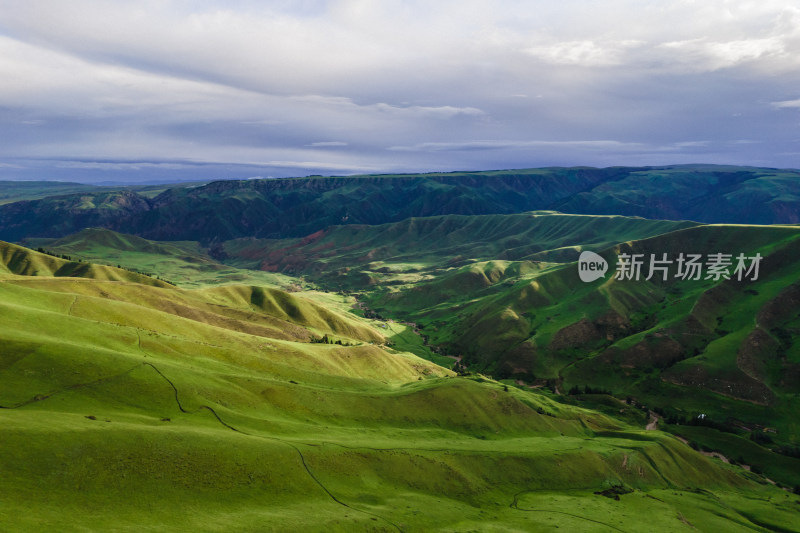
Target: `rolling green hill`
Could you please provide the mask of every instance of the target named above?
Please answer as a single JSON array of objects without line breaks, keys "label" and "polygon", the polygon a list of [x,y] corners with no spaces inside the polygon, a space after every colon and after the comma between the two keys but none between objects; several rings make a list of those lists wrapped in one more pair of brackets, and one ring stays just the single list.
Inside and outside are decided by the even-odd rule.
[{"label": "rolling green hill", "polygon": [[[796,419],[800,369],[799,353],[800,317],[797,312],[800,245],[800,231],[797,227],[717,226],[687,228],[641,240],[623,242],[602,252],[613,270],[620,253],[676,257],[681,253],[760,253],[763,257],[758,280],[675,280],[676,267],[673,263],[667,281],[646,280],[647,266],[639,281],[612,279],[585,284],[579,280],[576,263],[564,264],[498,261],[485,261],[447,270],[430,279],[367,291],[362,298],[376,313],[413,322],[439,351],[460,356],[470,367],[533,384],[556,386],[563,392],[589,386],[655,408],[674,423],[695,424],[701,414],[704,426],[724,429],[729,436],[727,448],[734,448],[738,438],[755,438],[767,431],[767,448],[796,447],[800,434]],[[743,458],[791,485],[800,483],[800,460],[761,450]]]},{"label": "rolling green hill", "polygon": [[[1,529],[29,531],[256,530],[341,531],[491,531],[572,530],[671,531],[686,529],[738,531],[797,530],[798,498],[769,484],[763,477],[702,455],[668,434],[646,430],[619,417],[564,403],[549,393],[507,386],[481,376],[461,377],[410,354],[383,347],[378,323],[332,310],[302,296],[264,287],[225,285],[192,290],[146,284],[151,278],[93,279],[104,267],[94,267],[82,278],[29,275],[11,263],[26,252],[28,264],[48,264],[52,257],[17,247],[3,256],[0,277],[0,448]],[[321,334],[344,341],[341,345],[310,342]]]},{"label": "rolling green hill", "polygon": [[[337,226],[305,239],[273,241],[243,240],[225,243],[230,263],[303,274],[331,289],[358,290],[371,312],[413,323],[430,343],[428,347],[403,326],[386,330],[391,342],[428,359],[452,366],[434,352],[463,356],[463,362],[475,369],[533,384],[555,383],[562,391],[588,386],[610,391],[621,397],[631,396],[678,419],[690,420],[703,412],[743,437],[768,427],[777,431],[776,442],[793,447],[800,430],[792,416],[800,369],[796,355],[797,316],[773,311],[793,302],[797,268],[795,250],[800,232],[796,227],[711,226],[621,217],[599,217],[535,213],[468,217],[451,216],[416,219],[382,226]],[[759,279],[754,283],[692,281],[580,283],[573,263],[556,262],[574,259],[580,249],[603,249],[613,268],[620,252],[677,256],[683,250],[703,251],[727,249],[765,255]],[[55,242],[57,251],[107,253],[114,249],[136,253],[168,252],[170,246],[100,230],[90,230]],[[776,477],[791,485],[800,482],[800,471],[795,467]],[[485,259],[502,255],[513,259]]]},{"label": "rolling green hill", "polygon": [[[230,241],[224,245],[233,264],[304,275],[328,288],[358,291],[370,314],[407,321],[427,339],[429,346],[409,345],[407,333],[395,333],[391,339],[422,356],[443,363],[442,353],[458,356],[471,368],[536,386],[548,385],[564,392],[587,387],[610,392],[658,410],[673,431],[689,435],[721,450],[740,449],[739,440],[757,438],[767,430],[769,437],[741,457],[789,486],[800,484],[800,461],[771,450],[794,450],[800,437],[795,396],[800,387],[800,360],[797,355],[800,318],[792,311],[798,298],[800,229],[794,226],[703,225],[631,218],[532,213],[519,215],[449,216],[417,219],[377,226],[335,226],[302,239]],[[676,258],[682,253],[762,254],[760,277],[754,281],[676,280],[674,263],[667,281],[632,281],[580,282],[574,262],[580,250],[600,250],[614,270],[620,252]],[[696,424],[702,414],[705,427],[689,430],[687,424]],[[712,432],[724,428],[724,439]]]},{"label": "rolling green hill", "polygon": [[157,273],[161,277],[184,288],[198,288],[223,284],[264,284],[288,287],[298,281],[283,275],[261,271],[240,269],[223,264],[208,255],[209,250],[196,242],[154,242],[132,235],[119,233],[103,228],[87,228],[75,234],[58,239],[44,238],[29,238],[23,243],[32,248],[41,248],[57,254],[78,257],[96,263],[121,266],[138,272]]},{"label": "rolling green hill", "polygon": [[114,281],[132,281],[140,284],[164,287],[170,285],[160,280],[118,268],[77,261],[73,261],[38,252],[6,242],[0,241],[0,273],[35,276],[75,277]]},{"label": "rolling green hill", "polygon": [[[98,313],[110,313],[107,317],[116,316],[121,321],[133,321],[140,324],[168,319],[148,312],[164,313],[218,327],[229,327],[238,331],[259,332],[264,335],[297,340],[309,340],[315,331],[321,335],[328,333],[366,342],[383,343],[383,336],[351,315],[343,315],[306,298],[268,287],[248,286],[223,286],[194,291],[180,290],[165,282],[122,269],[87,263],[69,261],[0,241],[0,272],[13,276],[9,282],[23,283],[27,287],[47,286],[52,291],[62,290],[76,295],[71,310],[78,304],[78,295],[125,303],[117,311],[106,310]],[[85,283],[89,278],[96,283]]]},{"label": "rolling green hill", "polygon": [[338,277],[345,284],[351,272],[356,278],[351,285],[358,286],[367,276],[372,283],[391,281],[392,271],[419,272],[462,265],[478,260],[511,260],[558,261],[565,257],[572,258],[576,249],[602,249],[621,241],[637,239],[695,225],[691,222],[655,221],[632,218],[567,215],[551,212],[534,212],[510,215],[452,215],[409,219],[399,222],[374,226],[358,225],[333,226],[300,239],[265,240],[243,239],[224,243],[232,264],[269,271],[322,275],[332,283]]}]

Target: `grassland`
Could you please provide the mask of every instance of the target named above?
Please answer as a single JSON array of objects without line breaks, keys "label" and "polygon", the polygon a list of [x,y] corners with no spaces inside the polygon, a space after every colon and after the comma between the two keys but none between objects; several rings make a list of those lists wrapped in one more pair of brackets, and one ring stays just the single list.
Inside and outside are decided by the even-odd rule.
[{"label": "grassland", "polygon": [[[334,531],[636,531],[724,530],[729,531],[797,530],[799,498],[768,483],[763,477],[703,456],[669,434],[642,429],[620,418],[561,402],[551,394],[506,385],[481,376],[461,377],[405,351],[417,343],[406,325],[368,320],[346,311],[351,302],[341,295],[290,293],[266,286],[203,283],[203,288],[180,288],[112,267],[91,266],[78,277],[53,276],[68,261],[5,244],[0,287],[0,414],[0,472],[0,529],[26,531],[261,531],[265,530]],[[309,342],[324,335],[343,344]],[[118,280],[102,273],[120,272]],[[382,346],[394,338],[394,348]]]},{"label": "grassland", "polygon": [[[225,243],[233,264],[305,275],[327,288],[355,291],[371,313],[413,324],[428,342],[421,345],[401,324],[395,338],[406,349],[440,364],[453,365],[442,354],[461,357],[471,369],[562,391],[590,386],[659,410],[667,417],[692,425],[701,414],[712,427],[724,427],[723,437],[714,440],[719,450],[728,450],[759,432],[769,431],[772,441],[744,447],[744,461],[772,472],[777,482],[790,487],[800,484],[800,461],[777,454],[775,450],[797,448],[800,436],[795,414],[800,407],[795,396],[800,385],[800,323],[797,255],[800,237],[797,226],[699,225],[692,223],[659,222],[626,217],[593,217],[544,213],[516,215],[454,216],[414,219],[382,226],[337,226],[299,240],[242,240]],[[730,252],[762,255],[760,278],[752,282],[675,279],[674,264],[667,281],[579,283],[574,259],[583,248],[602,252],[613,269],[619,253],[664,254]],[[591,400],[585,405],[601,408]]]},{"label": "grassland", "polygon": [[332,286],[341,285],[346,288],[357,288],[369,284],[394,284],[408,280],[397,276],[418,273],[430,273],[429,278],[441,276],[444,268],[461,266],[481,260],[518,261],[555,261],[572,260],[576,250],[601,250],[621,242],[645,238],[697,225],[693,222],[646,220],[628,217],[567,215],[553,212],[532,212],[510,215],[452,215],[409,219],[395,223],[369,226],[356,224],[334,226],[300,239],[282,239],[278,240],[244,239],[225,242],[225,249],[230,256],[230,263],[240,266],[293,274],[308,273]]},{"label": "grassland", "polygon": [[470,368],[566,392],[575,387],[594,387],[657,409],[682,424],[693,424],[701,414],[707,424],[724,428],[728,442],[717,449],[727,450],[758,432],[769,431],[770,442],[742,448],[744,461],[775,473],[776,480],[790,487],[800,484],[800,461],[774,453],[781,447],[796,448],[800,434],[796,419],[798,382],[798,312],[797,262],[800,233],[796,227],[702,226],[669,232],[646,239],[624,242],[602,252],[613,270],[620,252],[677,256],[681,251],[728,250],[764,256],[758,281],[676,281],[672,270],[667,281],[622,282],[610,279],[589,284],[579,282],[576,263],[559,264],[527,261],[479,261],[441,271],[431,279],[368,290],[362,297],[377,313],[414,322],[438,352],[461,356]]},{"label": "grassland", "polygon": [[241,269],[223,264],[208,255],[208,249],[195,242],[154,242],[132,235],[122,234],[102,228],[87,228],[75,234],[60,239],[44,238],[31,238],[24,242],[32,248],[41,248],[62,255],[74,256],[98,264],[123,267],[138,272],[153,273],[179,286],[186,288],[199,288],[230,284],[246,284],[288,287],[300,281],[275,272]]}]

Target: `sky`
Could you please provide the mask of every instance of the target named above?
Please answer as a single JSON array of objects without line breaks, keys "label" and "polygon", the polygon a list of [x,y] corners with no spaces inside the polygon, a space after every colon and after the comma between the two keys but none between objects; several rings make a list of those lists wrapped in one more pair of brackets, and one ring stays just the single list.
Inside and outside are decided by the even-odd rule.
[{"label": "sky", "polygon": [[138,183],[189,180],[526,168],[550,166],[628,166],[706,163],[800,168],[800,4],[795,0],[279,0],[128,0],[0,0],[0,179]]}]

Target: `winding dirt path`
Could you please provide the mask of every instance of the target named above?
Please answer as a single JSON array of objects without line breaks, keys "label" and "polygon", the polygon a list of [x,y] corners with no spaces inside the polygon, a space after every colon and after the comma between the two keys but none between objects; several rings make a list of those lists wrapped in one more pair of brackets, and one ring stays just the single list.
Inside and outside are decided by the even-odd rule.
[{"label": "winding dirt path", "polygon": [[157,373],[170,387],[173,391],[176,404],[181,412],[190,415],[197,414],[204,410],[210,412],[222,426],[238,433],[251,437],[275,441],[290,447],[298,454],[302,466],[311,479],[336,503],[355,512],[364,514],[381,520],[388,524],[401,533],[403,532],[399,525],[380,515],[353,507],[337,498],[320,480],[312,471],[308,465],[305,457],[299,447],[293,443],[278,437],[252,434],[239,429],[224,421],[213,407],[203,404],[193,410],[186,409],[180,400],[178,388],[161,370],[151,363],[147,362],[142,362],[123,372],[83,383],[74,384],[64,388],[45,394],[39,394],[28,400],[12,405],[0,405],[0,409],[17,409],[30,404],[46,400],[60,393],[87,387],[122,377],[142,367],[149,367]]},{"label": "winding dirt path", "polygon": [[625,531],[611,524],[597,520],[574,514],[562,511],[547,509],[532,509],[519,507],[518,499],[520,495],[534,491],[522,491],[522,492],[515,494],[512,503],[508,506],[513,509],[525,512],[546,513],[553,513],[568,516],[573,518],[590,522],[602,525],[610,529],[624,533],[627,533]]},{"label": "winding dirt path", "polygon": [[650,420],[648,424],[646,426],[646,430],[657,430],[658,428],[659,417],[652,411],[649,411]]}]

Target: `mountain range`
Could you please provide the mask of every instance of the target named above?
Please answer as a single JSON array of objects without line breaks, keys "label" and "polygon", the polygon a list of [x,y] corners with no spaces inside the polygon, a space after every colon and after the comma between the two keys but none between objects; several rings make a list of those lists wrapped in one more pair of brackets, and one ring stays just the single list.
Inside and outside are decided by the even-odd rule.
[{"label": "mountain range", "polygon": [[183,184],[155,194],[131,189],[90,191],[9,203],[0,206],[0,238],[13,242],[29,237],[55,237],[68,235],[87,227],[103,227],[158,240],[224,241],[244,237],[273,238],[302,237],[336,224],[379,224],[412,218],[451,214],[472,215],[517,213],[538,210],[554,210],[577,214],[607,214],[714,223],[800,223],[798,172],[789,170],[689,165],[672,167],[557,168],[444,174],[362,176],[330,178],[316,177],[272,180],[219,181],[194,187]]}]

